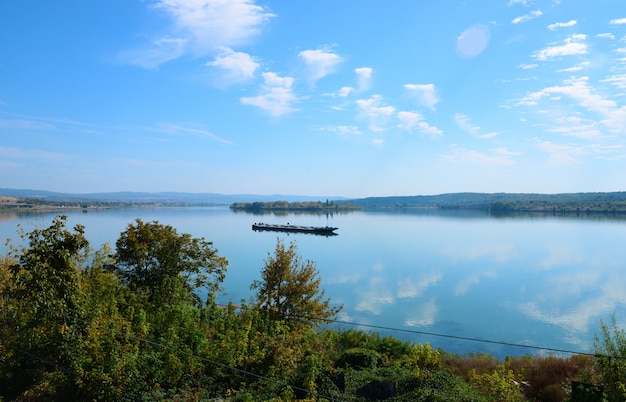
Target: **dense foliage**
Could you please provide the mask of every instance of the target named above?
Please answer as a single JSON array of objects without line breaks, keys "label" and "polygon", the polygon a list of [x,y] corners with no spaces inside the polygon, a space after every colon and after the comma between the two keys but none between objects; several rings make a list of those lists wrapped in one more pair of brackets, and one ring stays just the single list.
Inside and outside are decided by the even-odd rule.
[{"label": "dense foliage", "polygon": [[121,233],[113,251],[106,245],[94,252],[85,238],[82,225],[67,229],[65,216],[56,218],[49,227],[22,234],[26,245],[12,248],[8,255],[0,258],[0,400],[97,400],[101,401],[206,400],[259,401],[328,400],[357,401],[384,399],[392,401],[561,401],[572,395],[571,380],[600,383],[613,382],[606,390],[610,401],[623,399],[625,340],[622,331],[605,327],[598,347],[610,357],[593,366],[591,356],[514,358],[502,363],[488,356],[458,357],[423,345],[353,329],[333,330],[321,324],[332,320],[340,309],[325,298],[314,262],[300,259],[295,242],[287,246],[278,240],[275,251],[267,257],[259,279],[251,284],[256,293],[251,303],[220,305],[216,302],[228,263],[208,241],[179,233],[171,226],[137,220]]}]

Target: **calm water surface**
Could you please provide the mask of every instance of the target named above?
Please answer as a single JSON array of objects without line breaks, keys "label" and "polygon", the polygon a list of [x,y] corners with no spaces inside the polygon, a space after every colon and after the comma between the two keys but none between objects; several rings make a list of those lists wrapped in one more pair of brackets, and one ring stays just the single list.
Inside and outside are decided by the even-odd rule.
[{"label": "calm water surface", "polygon": [[[594,336],[602,320],[609,322],[613,313],[621,326],[626,326],[626,222],[621,220],[550,217],[526,217],[494,218],[479,214],[392,213],[360,212],[330,215],[255,215],[231,212],[227,207],[209,208],[175,208],[67,211],[69,226],[79,223],[85,225],[87,238],[96,249],[106,242],[113,245],[126,226],[137,218],[172,225],[180,232],[208,239],[229,262],[222,301],[248,299],[251,294],[249,287],[253,280],[258,279],[268,253],[273,253],[277,237],[287,242],[296,241],[302,257],[316,262],[326,294],[334,303],[345,305],[339,320],[357,324],[396,328],[403,331],[379,330],[383,334],[433,345],[455,353],[486,352],[499,356],[549,352],[497,344],[428,335],[437,334],[592,353]],[[57,213],[35,214],[0,213],[0,237],[17,239],[17,224],[28,230],[49,225]],[[338,226],[337,236],[328,237],[311,235],[251,231],[251,223],[258,222]]]}]

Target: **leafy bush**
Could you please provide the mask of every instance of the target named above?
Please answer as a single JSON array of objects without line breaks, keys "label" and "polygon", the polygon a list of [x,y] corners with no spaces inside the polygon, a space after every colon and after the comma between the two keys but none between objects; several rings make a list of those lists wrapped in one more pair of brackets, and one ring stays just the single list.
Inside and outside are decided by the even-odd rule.
[{"label": "leafy bush", "polygon": [[600,336],[596,336],[595,349],[597,356],[597,367],[603,383],[605,387],[606,396],[609,402],[626,400],[626,331],[618,327],[614,315],[610,327],[603,322],[601,324],[601,332]]},{"label": "leafy bush", "polygon": [[379,366],[383,361],[382,356],[377,352],[373,350],[364,348],[352,348],[347,350],[342,354],[337,363],[337,367],[355,369],[359,370],[364,369],[373,369]]}]

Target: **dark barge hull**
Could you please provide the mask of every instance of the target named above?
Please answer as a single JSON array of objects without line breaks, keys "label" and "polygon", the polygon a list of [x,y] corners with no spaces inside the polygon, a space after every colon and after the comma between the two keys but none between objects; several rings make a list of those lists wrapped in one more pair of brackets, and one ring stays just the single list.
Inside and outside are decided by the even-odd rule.
[{"label": "dark barge hull", "polygon": [[324,227],[304,226],[286,225],[261,224],[253,224],[252,229],[256,231],[268,231],[289,232],[306,233],[322,235],[331,236],[337,234],[333,232],[339,228],[326,226]]}]

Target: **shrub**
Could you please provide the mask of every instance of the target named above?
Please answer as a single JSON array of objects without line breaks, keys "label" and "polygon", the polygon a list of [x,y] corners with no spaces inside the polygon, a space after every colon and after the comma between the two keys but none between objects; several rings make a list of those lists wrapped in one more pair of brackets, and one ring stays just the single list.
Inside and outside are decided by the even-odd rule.
[{"label": "shrub", "polygon": [[379,366],[383,361],[383,359],[379,353],[373,350],[362,348],[352,348],[347,350],[342,354],[337,363],[337,366],[343,368],[350,368],[358,370],[367,369],[373,369]]}]

